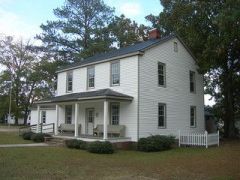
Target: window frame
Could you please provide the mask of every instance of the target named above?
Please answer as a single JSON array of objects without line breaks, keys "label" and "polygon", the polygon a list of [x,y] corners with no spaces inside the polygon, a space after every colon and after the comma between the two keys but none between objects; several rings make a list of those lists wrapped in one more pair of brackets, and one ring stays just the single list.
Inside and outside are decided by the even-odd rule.
[{"label": "window frame", "polygon": [[[73,110],[73,106],[71,105],[65,105],[65,124],[66,124],[72,124]],[[71,114],[66,114],[68,113],[67,110],[70,110],[71,109]],[[68,118],[70,115],[70,119],[72,119],[70,121],[72,122],[69,123]],[[70,107],[71,107],[72,108],[70,108]],[[68,115],[69,115],[69,116],[68,117]]]},{"label": "window frame", "polygon": [[[197,118],[196,120],[197,116],[196,115],[197,111],[196,113],[197,109],[196,106],[190,106],[190,127],[192,128],[196,128],[197,126],[196,121],[197,123]],[[194,123],[192,126],[192,110],[193,108],[194,115],[193,119],[194,117],[193,121]]]},{"label": "window frame", "polygon": [[[158,81],[158,87],[162,87],[166,88],[166,64],[161,62],[158,62],[157,71],[158,76],[157,75]],[[159,83],[160,78],[159,77],[160,76],[159,70],[159,66],[160,64],[163,68],[163,74],[161,74],[162,77],[163,75],[163,85]]]},{"label": "window frame", "polygon": [[178,42],[174,41],[173,44],[173,48],[175,53],[176,52],[177,54],[178,50]]},{"label": "window frame", "polygon": [[[196,73],[195,72],[190,70],[189,73],[189,85],[190,87],[189,86],[190,93],[196,93]],[[191,83],[193,83],[193,91],[191,89]],[[193,75],[192,79],[191,76],[191,75]],[[192,81],[193,79],[193,82]]]},{"label": "window frame", "polygon": [[[95,66],[89,66],[91,67],[87,67],[87,89],[94,89],[95,87]],[[89,72],[92,68],[93,70],[93,86],[89,86],[90,80],[90,76],[89,78],[90,73]]]},{"label": "window frame", "polygon": [[[120,61],[118,60],[119,61],[114,61],[110,63],[110,86],[120,86]],[[111,67],[115,64],[118,64],[118,69],[119,73],[117,74],[118,73],[113,74],[113,68]],[[118,75],[119,81],[117,84],[114,84],[113,81],[113,75]]]},{"label": "window frame", "polygon": [[[158,113],[157,111],[158,117],[157,115],[158,119],[158,128],[161,129],[166,129],[167,125],[166,123],[167,121],[167,108],[166,103],[158,103]],[[160,127],[160,122],[159,124],[160,120],[159,117],[160,119],[159,108],[161,106],[165,107],[164,108],[163,113],[164,111],[164,115],[160,115],[164,117],[163,124],[165,125],[161,126]]]},{"label": "window frame", "polygon": [[[113,102],[115,103],[110,103],[110,125],[119,125],[120,123],[120,103]],[[118,121],[117,123],[113,123],[113,108],[111,107],[116,106],[118,107],[118,116],[115,117],[119,117],[118,118],[117,122]],[[116,121],[115,119],[114,121]]]},{"label": "window frame", "polygon": [[[42,124],[45,124],[46,122],[46,111],[44,110],[42,111],[41,112],[41,120]],[[44,116],[45,116],[45,117],[44,118]]]},{"label": "window frame", "polygon": [[[73,71],[69,71],[68,73],[67,71],[66,78],[66,92],[68,93],[73,91]],[[69,77],[71,74],[71,90],[69,90]]]}]

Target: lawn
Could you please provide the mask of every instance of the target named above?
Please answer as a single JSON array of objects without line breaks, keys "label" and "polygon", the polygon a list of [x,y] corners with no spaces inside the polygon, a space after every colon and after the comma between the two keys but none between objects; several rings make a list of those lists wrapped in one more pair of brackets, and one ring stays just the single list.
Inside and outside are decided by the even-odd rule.
[{"label": "lawn", "polygon": [[17,132],[0,132],[0,144],[19,144],[34,143],[31,141],[23,140],[23,138],[17,134],[19,133]]},{"label": "lawn", "polygon": [[62,147],[39,147],[17,148],[0,148],[0,162],[1,166],[0,171],[0,179],[105,179],[109,180],[116,179],[120,180],[145,179],[240,179],[240,142],[233,141],[222,144],[220,148],[214,147],[208,149],[200,148],[176,148],[168,151],[153,153],[146,153],[134,151],[118,151],[114,154],[110,155],[104,155],[92,154],[81,150],[69,149]]}]

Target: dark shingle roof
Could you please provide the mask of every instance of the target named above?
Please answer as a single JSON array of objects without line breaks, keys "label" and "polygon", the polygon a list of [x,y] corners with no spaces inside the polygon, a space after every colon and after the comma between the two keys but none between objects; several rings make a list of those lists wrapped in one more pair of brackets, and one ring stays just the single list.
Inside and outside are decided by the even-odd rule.
[{"label": "dark shingle roof", "polygon": [[122,48],[108,52],[94,55],[94,56],[89,57],[80,62],[71,64],[62,68],[61,68],[57,71],[62,71],[70,68],[74,68],[79,66],[86,65],[92,63],[100,62],[108,59],[133,53],[138,52],[142,52],[150,47],[164,42],[174,37],[176,37],[173,33],[172,35],[164,37],[160,39],[149,39],[149,40],[134,44],[127,47]]},{"label": "dark shingle roof", "polygon": [[71,101],[75,101],[89,99],[107,98],[114,98],[119,99],[132,100],[133,98],[134,97],[130,96],[114,91],[110,89],[100,89],[102,90],[90,91],[78,93],[74,93],[60,96],[58,96],[48,99],[43,100],[36,102],[36,104],[47,103],[65,102]]}]

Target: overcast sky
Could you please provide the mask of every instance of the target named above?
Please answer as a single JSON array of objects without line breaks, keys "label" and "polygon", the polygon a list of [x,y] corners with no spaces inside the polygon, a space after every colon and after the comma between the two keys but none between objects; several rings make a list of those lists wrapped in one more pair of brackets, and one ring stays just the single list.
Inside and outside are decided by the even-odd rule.
[{"label": "overcast sky", "polygon": [[[41,33],[40,25],[48,20],[54,20],[53,9],[60,7],[64,4],[65,0],[0,0],[0,34],[9,35],[13,36],[16,38],[33,39],[35,35]],[[123,14],[127,17],[130,18],[140,24],[151,25],[145,20],[145,16],[151,14],[158,15],[162,11],[162,7],[159,0],[104,0],[105,3],[111,7],[114,7],[117,15]],[[205,95],[205,103],[211,105],[213,104],[213,101],[207,100],[211,97]]]}]

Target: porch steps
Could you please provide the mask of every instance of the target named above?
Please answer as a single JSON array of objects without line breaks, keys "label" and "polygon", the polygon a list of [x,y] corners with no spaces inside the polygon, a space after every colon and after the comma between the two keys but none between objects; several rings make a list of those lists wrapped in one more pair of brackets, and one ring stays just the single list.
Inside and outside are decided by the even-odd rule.
[{"label": "porch steps", "polygon": [[51,146],[61,146],[61,147],[65,146],[65,139],[61,138],[49,137],[45,137],[45,143],[46,143]]}]

